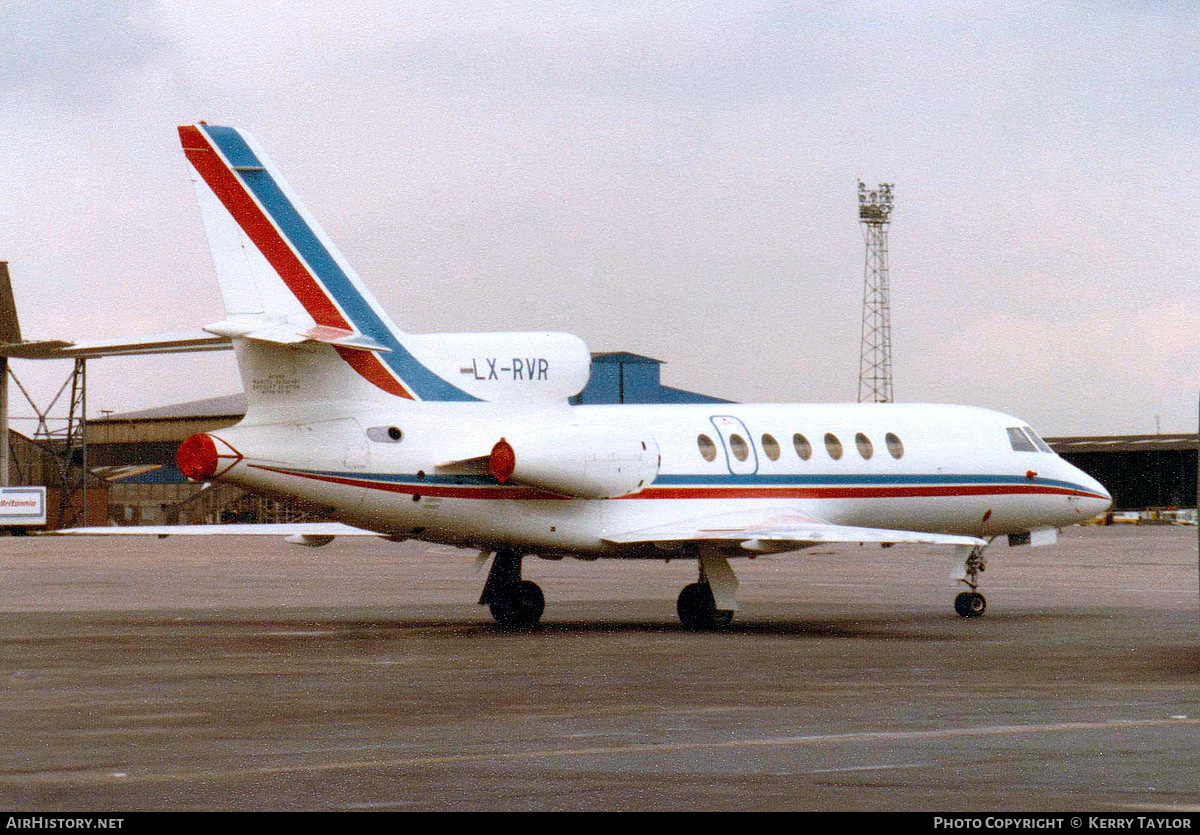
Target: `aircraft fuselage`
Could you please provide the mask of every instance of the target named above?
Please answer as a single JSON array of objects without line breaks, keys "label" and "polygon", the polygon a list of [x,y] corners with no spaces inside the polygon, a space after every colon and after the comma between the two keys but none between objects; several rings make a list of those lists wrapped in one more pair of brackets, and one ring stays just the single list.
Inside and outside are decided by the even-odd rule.
[{"label": "aircraft fuselage", "polygon": [[[1079,523],[1106,509],[1111,501],[1103,486],[1038,443],[1022,421],[1000,413],[969,407],[914,404],[734,404],[577,406],[516,414],[460,405],[452,411],[413,405],[384,412],[295,423],[248,423],[212,433],[221,458],[214,478],[254,490],[315,503],[349,524],[427,541],[492,548],[511,546],[533,553],[663,557],[661,549],[614,549],[603,536],[685,520],[708,518],[749,507],[807,514],[835,524],[987,537]],[[601,427],[642,444],[654,458],[652,475],[627,494],[604,499],[582,498],[520,481],[499,482],[479,461],[501,437],[551,435],[559,427]],[[1015,430],[1023,447],[1016,449],[1010,432]]]}]

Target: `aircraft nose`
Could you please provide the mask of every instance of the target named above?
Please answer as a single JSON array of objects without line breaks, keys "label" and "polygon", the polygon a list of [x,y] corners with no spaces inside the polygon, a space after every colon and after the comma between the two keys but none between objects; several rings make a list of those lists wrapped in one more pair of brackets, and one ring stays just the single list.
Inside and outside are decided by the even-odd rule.
[{"label": "aircraft nose", "polygon": [[1092,515],[1097,515],[1105,512],[1112,506],[1112,498],[1110,493],[1099,481],[1076,468],[1079,484],[1089,495],[1084,499]]}]

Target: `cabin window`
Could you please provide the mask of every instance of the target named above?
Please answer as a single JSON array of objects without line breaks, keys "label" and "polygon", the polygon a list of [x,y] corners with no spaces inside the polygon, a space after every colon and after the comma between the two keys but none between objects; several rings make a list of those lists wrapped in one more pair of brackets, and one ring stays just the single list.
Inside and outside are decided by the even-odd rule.
[{"label": "cabin window", "polygon": [[904,446],[896,434],[888,432],[885,436],[885,442],[888,450],[894,459],[900,459],[904,453]]},{"label": "cabin window", "polygon": [[707,461],[711,462],[715,460],[717,453],[716,445],[710,437],[704,434],[700,434],[697,439],[698,446],[701,456]]},{"label": "cabin window", "polygon": [[366,433],[368,439],[374,442],[385,443],[397,443],[402,439],[403,435],[402,431],[397,426],[378,426],[367,428]]},{"label": "cabin window", "polygon": [[1029,452],[1036,452],[1037,448],[1020,427],[1009,427],[1007,431],[1011,446],[1014,451]]},{"label": "cabin window", "polygon": [[1040,451],[1048,453],[1053,453],[1052,448],[1029,427],[1026,426],[1022,428],[1024,432]]},{"label": "cabin window", "polygon": [[793,437],[793,443],[797,456],[802,460],[808,460],[811,456],[812,452],[812,448],[806,437],[802,434],[796,433]]},{"label": "cabin window", "polygon": [[749,447],[747,441],[738,434],[734,433],[729,436],[729,444],[730,450],[734,456],[739,462],[743,462],[747,460],[749,456]]},{"label": "cabin window", "polygon": [[777,461],[780,456],[780,446],[774,437],[769,434],[763,434],[761,438],[761,445],[764,453],[770,461]]},{"label": "cabin window", "polygon": [[856,434],[855,439],[856,447],[863,459],[870,459],[873,454],[873,444],[865,434],[860,432]]},{"label": "cabin window", "polygon": [[836,460],[840,459],[843,453],[843,448],[839,439],[831,433],[826,433],[824,437],[824,441],[827,452],[832,459]]}]

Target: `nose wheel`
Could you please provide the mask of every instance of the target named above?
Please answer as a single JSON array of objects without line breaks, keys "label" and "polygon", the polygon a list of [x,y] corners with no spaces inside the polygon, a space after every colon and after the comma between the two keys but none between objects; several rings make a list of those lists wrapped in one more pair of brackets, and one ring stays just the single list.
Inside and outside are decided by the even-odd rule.
[{"label": "nose wheel", "polygon": [[965,618],[970,618],[982,616],[986,609],[986,601],[983,595],[977,592],[962,592],[956,596],[954,604],[957,614]]},{"label": "nose wheel", "polygon": [[960,561],[957,567],[955,578],[968,586],[970,590],[959,593],[955,598],[954,607],[957,614],[965,618],[974,618],[982,616],[986,610],[986,600],[982,594],[978,592],[978,576],[986,569],[982,546],[973,547],[965,546],[965,550],[960,553]]}]

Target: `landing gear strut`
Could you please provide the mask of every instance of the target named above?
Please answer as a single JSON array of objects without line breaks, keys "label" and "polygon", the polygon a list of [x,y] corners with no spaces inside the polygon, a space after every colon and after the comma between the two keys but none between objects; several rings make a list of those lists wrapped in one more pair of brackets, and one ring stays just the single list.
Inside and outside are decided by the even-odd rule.
[{"label": "landing gear strut", "polygon": [[480,605],[488,605],[493,618],[500,627],[515,629],[528,629],[536,627],[543,613],[545,604],[543,592],[536,583],[521,579],[522,555],[506,549],[497,552],[479,601]]},{"label": "landing gear strut", "polygon": [[737,581],[725,557],[717,552],[705,550],[699,553],[699,581],[685,586],[680,593],[677,602],[677,611],[681,624],[687,629],[695,631],[711,631],[728,626],[732,621],[737,605],[734,597],[737,587]]},{"label": "landing gear strut", "polygon": [[983,595],[977,591],[978,585],[978,575],[984,571],[986,566],[982,546],[961,546],[955,578],[966,584],[971,589],[957,594],[954,604],[955,610],[960,617],[971,618],[982,616],[986,609],[986,601]]}]

